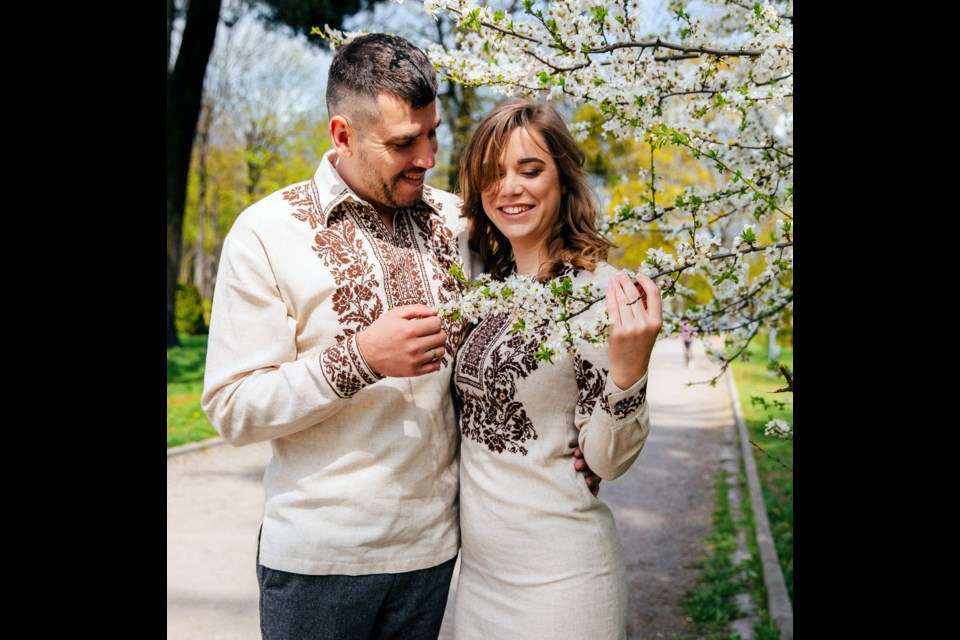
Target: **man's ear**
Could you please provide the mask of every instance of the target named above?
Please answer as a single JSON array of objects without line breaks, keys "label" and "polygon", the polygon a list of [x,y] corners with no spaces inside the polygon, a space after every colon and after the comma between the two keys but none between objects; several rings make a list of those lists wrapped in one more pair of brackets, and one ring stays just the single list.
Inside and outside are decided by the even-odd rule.
[{"label": "man's ear", "polygon": [[355,144],[355,135],[350,125],[344,117],[338,115],[331,118],[329,125],[329,132],[333,147],[339,157],[350,157],[353,152]]}]

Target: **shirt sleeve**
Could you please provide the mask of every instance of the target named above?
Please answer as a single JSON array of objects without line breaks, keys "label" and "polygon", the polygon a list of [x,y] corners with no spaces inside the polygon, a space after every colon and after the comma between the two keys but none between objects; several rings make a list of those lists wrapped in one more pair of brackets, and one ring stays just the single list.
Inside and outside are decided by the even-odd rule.
[{"label": "shirt sleeve", "polygon": [[587,463],[594,472],[605,480],[615,479],[627,471],[640,454],[649,432],[649,411],[646,396],[648,373],[627,389],[620,389],[609,376],[609,362],[605,350],[585,346],[573,356],[578,389],[578,403],[575,415],[575,424],[579,430],[578,442]]},{"label": "shirt sleeve", "polygon": [[282,437],[314,426],[341,410],[352,395],[381,378],[365,363],[357,347],[356,334],[309,357],[298,357],[296,321],[289,313],[263,243],[254,230],[241,223],[234,226],[223,247],[211,314],[203,392],[201,404],[212,424],[226,441],[237,446]]}]

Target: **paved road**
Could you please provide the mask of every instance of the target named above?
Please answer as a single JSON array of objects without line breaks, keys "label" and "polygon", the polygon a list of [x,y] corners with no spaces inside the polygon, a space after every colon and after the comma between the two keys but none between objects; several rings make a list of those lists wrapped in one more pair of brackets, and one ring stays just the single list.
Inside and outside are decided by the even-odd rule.
[{"label": "paved road", "polygon": [[[692,633],[678,604],[688,590],[694,587],[699,573],[693,563],[704,554],[703,541],[710,532],[714,484],[719,469],[723,426],[733,420],[724,379],[714,389],[704,385],[686,387],[685,382],[707,379],[716,368],[708,364],[696,344],[694,367],[683,368],[682,345],[676,340],[664,340],[655,347],[648,396],[651,403],[652,432],[637,462],[621,479],[603,483],[600,496],[614,512],[626,555],[630,613],[627,636],[632,640],[670,639],[675,634]],[[262,512],[261,474],[271,452],[267,443],[238,448],[219,446],[168,458],[167,553],[167,638],[171,640],[255,640],[259,638],[255,563],[256,539]],[[440,638],[451,638],[454,621],[449,607]],[[451,603],[455,596],[455,581],[451,588]]]}]

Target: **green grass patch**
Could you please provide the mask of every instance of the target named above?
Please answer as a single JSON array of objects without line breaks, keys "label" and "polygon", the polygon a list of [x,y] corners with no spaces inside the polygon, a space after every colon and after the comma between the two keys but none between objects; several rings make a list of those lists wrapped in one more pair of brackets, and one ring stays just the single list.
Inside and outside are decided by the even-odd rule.
[{"label": "green grass patch", "polygon": [[[743,567],[734,561],[732,555],[736,549],[736,535],[738,524],[733,518],[728,497],[728,473],[721,469],[717,482],[713,518],[714,528],[706,543],[709,553],[708,557],[698,562],[703,570],[700,587],[688,593],[681,606],[699,628],[698,640],[735,640],[739,635],[726,633],[726,627],[741,614],[733,600],[736,594],[746,590]],[[676,635],[674,640],[685,640]]]},{"label": "green grass patch", "polygon": [[[756,462],[772,533],[791,603],[793,599],[793,438],[785,440],[764,433],[766,423],[773,418],[780,418],[793,426],[793,393],[769,393],[787,385],[782,375],[772,375],[767,363],[767,350],[765,345],[751,345],[746,360],[734,362],[732,368]],[[793,372],[793,350],[788,348],[783,348],[778,361]],[[774,401],[783,402],[783,407],[772,406]]]},{"label": "green grass patch", "polygon": [[217,433],[203,412],[200,405],[207,345],[207,336],[179,334],[182,347],[167,349],[167,446],[170,447],[214,437]]},{"label": "green grass patch", "polygon": [[740,485],[742,489],[743,497],[742,506],[743,516],[741,523],[746,533],[745,537],[747,550],[750,554],[750,560],[743,563],[745,573],[748,579],[750,596],[757,608],[756,613],[761,621],[753,625],[754,640],[780,640],[780,634],[774,620],[770,618],[767,594],[756,538],[755,522],[745,470],[741,459],[740,472]]}]

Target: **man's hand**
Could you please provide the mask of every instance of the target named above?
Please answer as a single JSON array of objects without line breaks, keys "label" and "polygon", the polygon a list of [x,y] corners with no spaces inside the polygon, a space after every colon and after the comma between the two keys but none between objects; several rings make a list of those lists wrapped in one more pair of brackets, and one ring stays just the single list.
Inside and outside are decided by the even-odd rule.
[{"label": "man's hand", "polygon": [[593,495],[597,498],[602,478],[594,474],[586,462],[581,449],[578,446],[573,452],[575,460],[574,464],[575,468],[578,472],[583,472],[586,484]]},{"label": "man's hand", "polygon": [[441,365],[440,360],[445,354],[444,345],[447,337],[434,310],[422,304],[399,306],[383,314],[368,327],[357,335],[357,342],[361,352],[368,365],[380,375],[392,377],[412,377],[438,371]]}]

